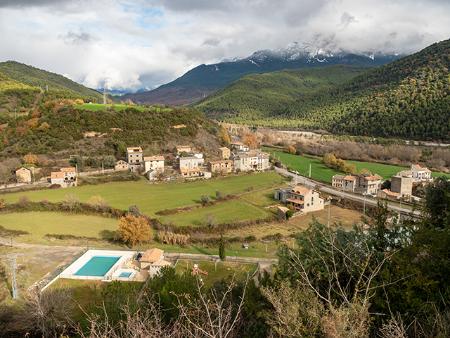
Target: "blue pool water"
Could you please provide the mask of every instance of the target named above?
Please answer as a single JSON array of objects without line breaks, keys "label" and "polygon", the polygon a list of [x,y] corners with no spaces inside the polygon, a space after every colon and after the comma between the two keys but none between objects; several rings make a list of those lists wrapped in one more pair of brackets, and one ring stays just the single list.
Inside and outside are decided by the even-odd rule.
[{"label": "blue pool water", "polygon": [[126,278],[130,277],[132,273],[130,272],[121,272],[119,276],[120,277]]},{"label": "blue pool water", "polygon": [[100,277],[105,275],[120,258],[120,256],[93,256],[90,260],[83,265],[74,275],[79,276],[91,276]]}]

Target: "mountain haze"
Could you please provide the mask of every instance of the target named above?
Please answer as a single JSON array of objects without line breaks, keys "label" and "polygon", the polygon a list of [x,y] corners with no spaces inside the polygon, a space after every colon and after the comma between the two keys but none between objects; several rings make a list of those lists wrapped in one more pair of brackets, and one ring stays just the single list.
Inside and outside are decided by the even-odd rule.
[{"label": "mountain haze", "polygon": [[121,99],[125,100],[129,99],[138,103],[162,104],[173,105],[189,104],[200,100],[244,76],[249,74],[270,72],[285,69],[292,69],[307,68],[338,64],[368,67],[385,64],[399,57],[395,55],[369,54],[365,55],[342,52],[333,53],[314,48],[301,46],[295,43],[284,49],[274,50],[264,50],[255,52],[249,57],[207,65],[203,64],[192,69],[172,82],[163,85],[153,90],[132,94],[124,95]]}]

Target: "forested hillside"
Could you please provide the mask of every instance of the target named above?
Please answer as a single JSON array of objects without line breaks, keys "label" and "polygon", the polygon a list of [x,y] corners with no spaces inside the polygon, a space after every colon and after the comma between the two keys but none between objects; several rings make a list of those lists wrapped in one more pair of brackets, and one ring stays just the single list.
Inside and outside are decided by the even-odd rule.
[{"label": "forested hillside", "polygon": [[4,74],[9,78],[27,85],[44,89],[48,86],[48,91],[58,92],[62,92],[61,94],[77,97],[89,98],[93,100],[97,99],[101,99],[101,93],[77,83],[61,75],[43,70],[27,65],[13,61],[8,61],[0,63],[0,73]]},{"label": "forested hillside", "polygon": [[[114,153],[119,157],[124,156],[126,146],[141,146],[151,148],[156,152],[162,149],[178,143],[193,143],[201,146],[201,143],[217,146],[216,134],[218,130],[215,124],[204,118],[202,114],[191,109],[161,109],[157,107],[118,109],[111,108],[103,111],[94,111],[73,106],[72,104],[55,100],[47,102],[35,109],[32,114],[17,116],[1,116],[0,121],[1,126],[0,133],[0,157],[19,156],[29,153],[50,155],[54,157],[66,157],[72,154],[101,155]],[[94,132],[96,136],[86,136],[88,132]],[[184,128],[171,128],[176,125],[184,125]]]},{"label": "forested hillside", "polygon": [[[317,90],[304,89],[302,82],[286,82],[289,72],[280,72],[284,77],[283,81],[277,81],[278,75],[255,75],[251,78],[241,79],[219,93],[204,100],[197,106],[212,116],[242,123],[295,128],[324,129],[334,133],[389,137],[393,136],[416,139],[450,140],[449,119],[450,104],[448,96],[450,85],[449,75],[450,57],[450,39],[433,45],[417,53],[364,73],[344,83],[329,84]],[[263,88],[255,84],[268,79]],[[290,83],[296,88],[289,91]]]},{"label": "forested hillside", "polygon": [[245,117],[250,119],[281,115],[284,115],[290,106],[297,104],[299,97],[303,95],[310,96],[336,87],[342,85],[358,75],[364,72],[366,68],[347,66],[332,66],[326,67],[280,71],[261,74],[248,75],[237,81],[225,89],[199,103],[197,107],[206,111],[213,117],[227,114],[231,111],[241,117]]},{"label": "forested hillside", "polygon": [[0,63],[0,112],[27,112],[35,107],[41,101],[51,100],[56,98],[63,99],[82,99],[86,101],[101,101],[102,95],[98,92],[83,86],[61,75],[53,73],[13,61],[8,61]]}]

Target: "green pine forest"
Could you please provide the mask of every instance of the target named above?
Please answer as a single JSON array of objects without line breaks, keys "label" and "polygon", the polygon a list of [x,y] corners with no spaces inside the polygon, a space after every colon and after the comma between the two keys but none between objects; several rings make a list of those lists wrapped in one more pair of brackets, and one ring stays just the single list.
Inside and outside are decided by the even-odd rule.
[{"label": "green pine forest", "polygon": [[282,71],[246,76],[200,102],[196,106],[213,118],[239,123],[285,128],[298,128],[314,130],[325,130],[331,133],[387,137],[398,137],[411,139],[450,140],[449,126],[450,122],[450,103],[448,95],[450,87],[449,67],[450,63],[450,39],[432,45],[417,53],[377,68],[367,69],[339,66],[335,66],[312,69]]}]

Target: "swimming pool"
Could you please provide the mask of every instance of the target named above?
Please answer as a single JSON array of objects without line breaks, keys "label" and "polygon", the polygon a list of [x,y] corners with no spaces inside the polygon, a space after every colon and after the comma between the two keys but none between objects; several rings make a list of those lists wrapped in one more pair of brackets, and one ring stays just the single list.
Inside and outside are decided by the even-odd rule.
[{"label": "swimming pool", "polygon": [[121,278],[127,278],[131,276],[132,272],[130,272],[124,271],[123,273],[122,271],[118,277]]},{"label": "swimming pool", "polygon": [[93,276],[98,277],[105,276],[106,274],[114,265],[121,257],[119,256],[94,256],[88,260],[81,268],[74,273],[74,275],[79,276]]}]

